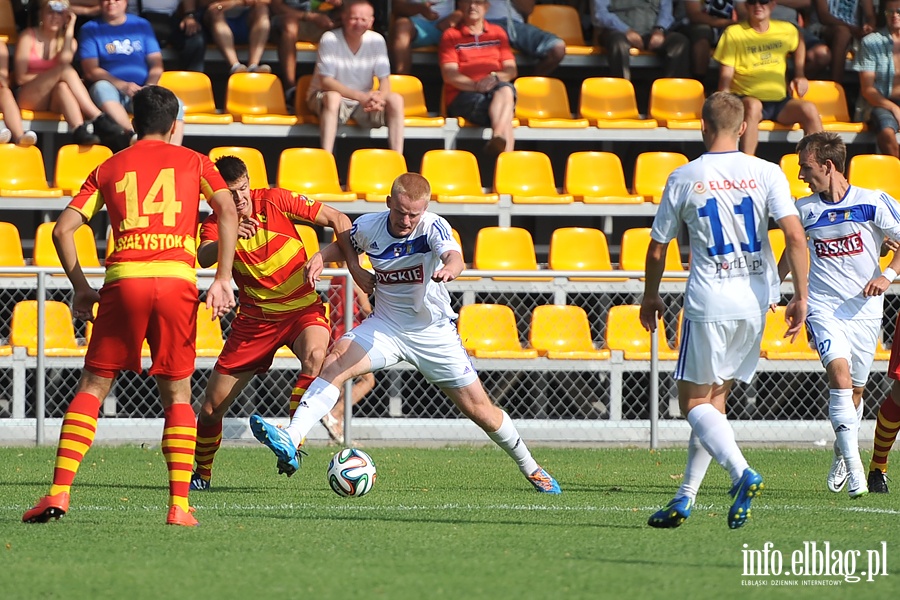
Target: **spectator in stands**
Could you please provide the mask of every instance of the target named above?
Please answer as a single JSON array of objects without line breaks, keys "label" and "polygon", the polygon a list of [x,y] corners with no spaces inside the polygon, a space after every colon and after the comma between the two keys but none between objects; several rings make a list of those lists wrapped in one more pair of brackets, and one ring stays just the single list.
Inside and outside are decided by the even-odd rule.
[{"label": "spectator in stands", "polygon": [[875,12],[872,0],[815,0],[815,4],[818,26],[813,25],[813,32],[818,31],[820,36],[829,44],[832,59],[831,66],[831,79],[840,83],[844,81],[845,65],[847,53],[854,39],[860,40],[866,35],[875,30]]},{"label": "spectator in stands", "polygon": [[[127,0],[102,0],[100,17],[87,23],[79,33],[79,55],[85,79],[91,83],[90,92],[95,104],[115,122],[108,128],[100,121],[96,122],[95,132],[105,144],[116,152],[130,145],[133,135],[130,116],[133,96],[143,87],[157,84],[163,71],[162,55],[151,25],[143,18],[126,13]],[[170,142],[179,146],[183,137],[183,106],[181,106],[175,131]]]},{"label": "spectator in stands", "polygon": [[[720,63],[719,90],[732,92],[742,97],[745,111],[744,117],[747,127],[741,138],[741,150],[748,154],[755,154],[759,138],[758,126],[761,120],[773,120],[784,125],[800,124],[806,135],[823,130],[817,107],[813,103],[800,99],[808,90],[808,81],[805,76],[805,45],[796,27],[790,23],[771,20],[772,3],[768,0],[747,0],[747,19],[726,29],[715,50],[714,59]],[[792,53],[794,60],[794,76],[789,88],[786,84],[787,59]]]},{"label": "spectator in stands", "polygon": [[317,43],[325,32],[336,28],[340,22],[341,0],[333,0],[329,2],[319,2],[315,0],[272,0],[272,12],[274,16],[274,30],[278,39],[278,54],[288,106],[293,106],[296,89],[296,43],[300,41]]},{"label": "spectator in stands", "polygon": [[416,0],[393,0],[392,7],[393,20],[388,41],[391,54],[394,73],[407,74],[412,70],[412,49],[438,45],[445,30],[458,24],[462,18],[462,13],[456,8],[454,0],[438,0],[423,2]]},{"label": "spectator in stands", "polygon": [[14,65],[15,80],[18,85],[17,98],[21,108],[37,111],[51,111],[63,114],[72,132],[74,142],[82,145],[100,143],[99,139],[87,125],[85,119],[92,122],[101,117],[108,119],[93,102],[84,84],[72,65],[77,47],[74,37],[76,15],[69,10],[69,0],[41,0],[38,27],[23,30],[16,46]]},{"label": "spectator in stands", "polygon": [[735,22],[735,10],[737,4],[743,4],[743,0],[685,0],[681,3],[685,12],[684,24],[676,29],[689,38],[691,46],[691,66],[694,77],[702,82],[707,74],[712,51],[716,46],[725,28]]},{"label": "spectator in stands", "polygon": [[204,59],[206,44],[202,30],[200,13],[197,9],[197,0],[129,0],[128,12],[142,17],[150,23],[160,46],[171,45],[178,53],[180,69],[200,72],[204,71]]},{"label": "spectator in stands", "polygon": [[864,117],[869,123],[870,129],[875,132],[877,145],[880,153],[900,157],[900,148],[895,136],[900,128],[900,89],[896,77],[896,66],[900,60],[900,0],[888,0],[883,4],[887,22],[886,27],[870,34],[863,38],[855,63],[855,68],[859,72],[860,86],[860,94],[865,103]]},{"label": "spectator in stands", "polygon": [[99,16],[101,0],[71,0],[71,9],[77,15],[75,31],[77,35],[81,27],[87,22]]},{"label": "spectator in stands", "polygon": [[486,0],[458,0],[463,14],[462,20],[457,26],[447,29],[442,36],[439,51],[439,63],[445,87],[446,112],[449,117],[462,117],[478,125],[492,128],[492,137],[484,149],[484,153],[493,157],[504,151],[511,151],[515,148],[512,122],[515,110],[516,93],[512,81],[517,77],[517,66],[505,30],[485,20],[489,4]]},{"label": "spectator in stands", "polygon": [[[821,39],[814,34],[810,27],[801,27],[799,16],[803,15],[805,23],[810,23],[813,5],[812,0],[778,0],[772,11],[772,20],[787,21],[797,26],[803,38],[806,50],[805,72],[808,78],[815,78],[829,68],[831,64],[831,52],[829,46]],[[746,19],[746,9],[743,2],[737,5],[741,19]]]},{"label": "spectator in stands", "polygon": [[0,110],[3,114],[5,127],[0,128],[0,143],[7,143],[13,140],[20,146],[30,146],[36,144],[37,136],[33,131],[24,131],[20,111],[10,85],[9,72],[9,51],[6,43],[0,40]]},{"label": "spectator in stands", "polygon": [[[230,65],[230,73],[249,72],[271,73],[271,66],[260,64],[269,35],[270,28],[269,5],[271,0],[201,0],[205,10],[204,20],[211,37]],[[244,65],[238,59],[235,47],[235,43],[248,45],[248,64]]]},{"label": "spectator in stands", "polygon": [[[368,0],[351,0],[343,3],[340,29],[327,32],[320,39],[315,70],[308,92],[307,103],[310,110],[319,116],[322,149],[333,152],[338,123],[342,124],[353,118],[359,126],[371,128],[387,125],[389,146],[402,154],[404,139],[404,106],[402,96],[389,90],[390,67],[385,40],[381,35],[371,30],[374,20],[374,9]],[[379,80],[379,90],[373,90],[373,77]]]},{"label": "spectator in stands", "polygon": [[533,70],[535,76],[547,76],[553,72],[565,56],[565,42],[554,35],[524,22],[534,9],[535,0],[495,0],[489,3],[485,18],[489,23],[500,26],[507,34],[510,46],[521,53],[538,61]]},{"label": "spectator in stands", "polygon": [[690,42],[684,34],[671,30],[674,24],[673,0],[594,0],[593,18],[599,41],[606,51],[612,76],[631,80],[630,61],[630,48],[658,53],[663,59],[663,77],[688,77],[690,73]]}]

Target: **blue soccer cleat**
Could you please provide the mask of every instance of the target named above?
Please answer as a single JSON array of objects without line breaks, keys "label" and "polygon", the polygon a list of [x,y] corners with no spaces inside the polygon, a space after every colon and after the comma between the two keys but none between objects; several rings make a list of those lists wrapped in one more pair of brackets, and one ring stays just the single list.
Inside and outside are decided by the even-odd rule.
[{"label": "blue soccer cleat", "polygon": [[253,415],[250,419],[250,428],[255,438],[273,451],[278,459],[280,468],[282,467],[281,463],[288,467],[293,467],[291,474],[299,468],[299,459],[297,449],[287,432],[280,428],[266,422],[258,415]]},{"label": "blue soccer cleat", "polygon": [[764,487],[762,476],[753,469],[748,467],[744,471],[740,479],[729,492],[734,501],[729,511],[728,518],[728,526],[732,529],[736,529],[742,527],[750,516],[750,506],[753,498],[760,495]]},{"label": "blue soccer cleat", "polygon": [[537,492],[550,494],[561,494],[561,488],[554,478],[542,468],[539,468],[526,478],[532,484]]},{"label": "blue soccer cleat", "polygon": [[690,515],[693,502],[688,496],[681,496],[673,499],[664,507],[650,516],[648,523],[649,526],[657,528],[678,528]]}]

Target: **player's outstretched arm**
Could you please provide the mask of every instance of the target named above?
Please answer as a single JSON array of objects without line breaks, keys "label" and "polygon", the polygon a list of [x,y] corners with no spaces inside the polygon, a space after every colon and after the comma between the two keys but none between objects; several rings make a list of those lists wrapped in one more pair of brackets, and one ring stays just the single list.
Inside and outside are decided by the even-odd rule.
[{"label": "player's outstretched arm", "polygon": [[864,288],[863,293],[864,297],[876,296],[884,294],[896,278],[898,270],[900,272],[900,252],[895,251],[891,261],[882,274],[877,276],[868,282]]},{"label": "player's outstretched arm", "polygon": [[442,282],[444,283],[455,280],[464,269],[465,264],[460,253],[454,250],[448,250],[441,255],[441,259],[443,263],[442,267],[434,272],[431,279],[436,282]]},{"label": "player's outstretched arm", "polygon": [[74,294],[73,303],[73,317],[88,321],[93,319],[93,305],[100,301],[99,293],[90,286],[82,270],[78,257],[74,237],[75,231],[86,222],[84,216],[75,209],[67,208],[62,212],[53,229],[52,237],[63,268],[73,287]]},{"label": "player's outstretched arm", "polygon": [[641,303],[640,316],[641,324],[647,331],[652,332],[656,330],[659,317],[665,310],[665,305],[659,294],[659,286],[665,266],[665,259],[668,243],[664,244],[651,239],[647,253],[645,267],[645,282],[643,299]]},{"label": "player's outstretched arm", "polygon": [[208,291],[206,303],[208,308],[212,309],[212,318],[224,316],[235,306],[234,294],[231,282],[231,274],[237,237],[238,223],[238,218],[236,210],[231,194],[228,190],[219,190],[208,201],[217,216],[218,224],[218,236],[217,269],[215,278]]}]

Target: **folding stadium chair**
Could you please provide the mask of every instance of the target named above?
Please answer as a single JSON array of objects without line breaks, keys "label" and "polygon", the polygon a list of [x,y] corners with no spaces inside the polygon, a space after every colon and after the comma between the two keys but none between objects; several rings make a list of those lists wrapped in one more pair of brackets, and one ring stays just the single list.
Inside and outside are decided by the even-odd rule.
[{"label": "folding stadium chair", "polygon": [[566,45],[566,54],[583,56],[600,53],[600,49],[585,43],[584,35],[581,25],[581,19],[576,8],[566,5],[544,4],[537,4],[528,17],[528,23],[538,28],[552,33],[564,41]]},{"label": "folding stadium chair", "polygon": [[324,202],[333,202],[356,201],[357,193],[344,191],[340,185],[334,155],[320,148],[288,148],[282,151],[279,161],[277,186],[286,189],[299,193],[316,200]]},{"label": "folding stadium chair", "polygon": [[264,158],[262,154],[257,148],[245,147],[229,146],[231,147],[216,147],[210,150],[209,155],[210,160],[214,162],[219,158],[225,156],[234,156],[241,159],[247,166],[250,187],[254,189],[268,188],[269,186],[267,173]]},{"label": "folding stadium chair", "polygon": [[[651,334],[644,329],[639,319],[640,305],[620,305],[611,307],[607,315],[606,334],[606,346],[611,350],[623,350],[624,360],[651,360]],[[666,333],[662,318],[658,323],[658,354],[660,360],[674,360],[678,358],[678,352],[668,346]]]},{"label": "folding stadium chair", "polygon": [[57,153],[54,178],[56,187],[61,188],[64,195],[75,195],[80,189],[84,182],[93,170],[113,154],[109,148],[100,144],[88,146],[70,144],[60,147]]},{"label": "folding stadium chair", "polygon": [[224,344],[221,322],[219,318],[212,319],[212,311],[206,307],[205,301],[198,304],[197,321],[196,344],[196,352],[198,357],[217,357],[222,351]]},{"label": "folding stadium chair", "polygon": [[767,311],[764,331],[761,343],[761,357],[771,360],[818,360],[818,353],[810,347],[807,336],[805,323],[801,331],[793,342],[788,338],[784,338],[784,334],[787,329],[785,318],[786,307],[777,305],[775,312]]},{"label": "folding stadium chair", "polygon": [[[39,225],[36,231],[34,241],[33,265],[43,267],[61,267],[61,263],[52,240],[52,232],[55,222],[47,222]],[[97,248],[92,229],[86,224],[77,229],[74,236],[78,259],[82,267],[100,267]]]},{"label": "folding stadium chair", "polygon": [[792,198],[797,199],[811,195],[812,193],[807,184],[799,179],[799,158],[797,153],[784,154],[780,160],[780,167],[788,180],[790,187]]},{"label": "folding stadium chair", "polygon": [[389,78],[390,90],[403,96],[404,102],[404,126],[409,127],[444,127],[445,119],[441,116],[431,116],[428,111],[425,100],[422,82],[417,77],[410,75],[391,74]]},{"label": "folding stadium chair", "polygon": [[348,189],[360,198],[370,202],[384,202],[389,194],[393,182],[398,176],[407,172],[407,164],[403,155],[393,150],[383,149],[364,148],[355,150],[351,155],[348,170]]},{"label": "folding stadium chair", "polygon": [[866,155],[856,155],[850,159],[848,180],[851,185],[884,191],[896,200],[900,200],[900,159],[894,156],[870,154]]},{"label": "folding stadium chair", "polygon": [[657,204],[661,201],[661,197],[668,177],[675,169],[688,163],[687,157],[680,153],[668,152],[645,152],[638,155],[635,163],[634,176],[634,192],[644,196],[650,201]]},{"label": "folding stadium chair", "polygon": [[4,41],[12,44],[16,42],[18,29],[16,24],[15,17],[12,6],[12,2],[2,2],[0,5],[0,41]]},{"label": "folding stadium chair", "polygon": [[277,75],[269,73],[234,73],[228,79],[226,94],[226,112],[232,115],[234,119],[246,124],[294,125],[298,122],[297,116],[289,115],[285,103],[283,87]]},{"label": "folding stadium chair", "polygon": [[534,308],[529,333],[529,340],[531,347],[537,350],[540,355],[552,359],[603,360],[610,358],[610,349],[595,349],[587,315],[582,308],[576,306],[542,305]]},{"label": "folding stadium chair", "polygon": [[512,203],[523,204],[570,204],[575,200],[571,194],[562,194],[557,191],[551,164],[548,156],[540,152],[525,151],[502,152],[497,158],[495,173],[494,189],[495,193],[512,195]]},{"label": "folding stadium chair", "polygon": [[523,348],[520,342],[514,313],[511,308],[505,305],[487,304],[471,304],[462,306],[457,323],[460,337],[465,348],[469,354],[477,358],[493,358],[514,359],[535,358],[539,355],[536,349]]},{"label": "folding stadium chair", "polygon": [[587,119],[573,117],[570,108],[567,92],[564,84],[560,79],[548,77],[518,77],[514,83],[517,95],[515,110],[515,115],[519,120],[520,124],[533,128],[586,128],[589,124]]},{"label": "folding stadium chair", "polygon": [[[85,356],[86,348],[78,345],[74,332],[73,319],[67,304],[61,302],[46,300],[45,305],[45,323],[44,352],[45,356]],[[37,356],[38,333],[37,328],[38,309],[37,300],[19,301],[13,309],[9,340],[11,346],[25,347],[28,356]]]},{"label": "folding stadium chair", "polygon": [[24,267],[26,264],[24,259],[21,238],[17,228],[14,224],[6,222],[0,222],[0,265],[12,267]]},{"label": "folding stadium chair", "polygon": [[[644,271],[646,266],[646,256],[650,241],[650,228],[634,228],[624,231],[620,249],[620,269],[626,271]],[[685,271],[681,258],[680,250],[676,239],[671,240],[667,249],[665,264],[665,271]]]},{"label": "folding stadium chair", "polygon": [[700,120],[705,96],[702,83],[693,79],[673,78],[659,78],[654,81],[651,87],[649,106],[650,117],[656,119],[660,126],[672,129],[700,129]]},{"label": "folding stadium chair", "polygon": [[865,123],[852,122],[848,109],[847,99],[843,86],[837,82],[821,80],[810,80],[807,93],[803,96],[803,100],[811,101],[815,104],[819,112],[823,126],[826,131],[849,132],[862,132],[866,127]]},{"label": "folding stadium chair", "polygon": [[61,189],[48,186],[47,179],[41,152],[36,146],[26,147],[20,147],[13,144],[0,144],[0,196],[13,197],[39,197],[43,198],[60,197],[64,194]]},{"label": "folding stadium chair", "polygon": [[[550,270],[571,271],[577,270],[592,271],[613,271],[606,235],[598,229],[575,227],[554,229],[550,243],[548,265]],[[576,277],[570,279],[574,281],[626,281],[628,278],[586,278]]]},{"label": "folding stadium chair", "polygon": [[768,230],[768,237],[776,262],[780,261],[781,256],[782,256],[786,246],[786,243],[784,233],[781,229],[776,227],[776,228]]},{"label": "folding stadium chair", "polygon": [[568,158],[565,176],[565,192],[586,204],[643,204],[645,200],[643,195],[629,193],[626,187],[622,165],[618,156],[610,152],[583,151],[571,153]]},{"label": "folding stadium chair", "polygon": [[421,173],[431,183],[432,198],[438,202],[451,203],[497,203],[500,195],[493,193],[484,193],[481,184],[481,176],[478,165],[477,158],[472,153],[462,150],[428,150],[422,158]]},{"label": "folding stadium chair", "polygon": [[580,100],[580,116],[589,120],[590,125],[600,128],[610,128],[649,129],[657,128],[659,123],[654,119],[642,118],[638,111],[634,87],[631,81],[622,78],[604,77],[589,77],[582,82]]},{"label": "folding stadium chair", "polygon": [[[500,227],[492,226],[479,229],[476,240],[473,267],[477,270],[507,270],[538,271],[535,250],[531,234],[527,229],[516,227]],[[526,277],[494,277],[495,280],[534,280],[549,281],[549,278]]]},{"label": "folding stadium chair", "polygon": [[159,85],[170,89],[181,101],[184,105],[185,111],[184,123],[211,124],[231,124],[234,119],[232,115],[227,113],[219,113],[215,104],[212,86],[209,76],[202,72],[186,71],[165,71],[160,78]]}]

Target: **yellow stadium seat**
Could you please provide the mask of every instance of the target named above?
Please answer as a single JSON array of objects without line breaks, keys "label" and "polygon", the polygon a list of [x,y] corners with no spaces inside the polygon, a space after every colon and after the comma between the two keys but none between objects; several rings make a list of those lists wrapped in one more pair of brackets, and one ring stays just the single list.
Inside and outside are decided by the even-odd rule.
[{"label": "yellow stadium seat", "polygon": [[406,127],[443,127],[445,120],[443,116],[431,116],[428,111],[425,100],[422,82],[416,77],[412,75],[391,74],[389,78],[390,91],[400,94],[404,100],[404,123]]},{"label": "yellow stadium seat", "polygon": [[560,79],[548,77],[518,77],[514,83],[517,94],[515,109],[515,115],[521,124],[534,128],[586,128],[589,124],[587,119],[573,117],[570,109],[568,97],[565,85]]},{"label": "yellow stadium seat", "polygon": [[320,148],[289,148],[282,151],[279,161],[277,186],[286,189],[303,194],[310,198],[323,202],[335,202],[354,201],[358,198],[356,193],[344,191],[340,185],[334,155]]},{"label": "yellow stadium seat", "polygon": [[61,189],[48,186],[47,179],[41,152],[36,146],[26,147],[20,147],[13,144],[0,144],[0,196],[15,197],[60,197],[64,194]]},{"label": "yellow stadium seat", "polygon": [[767,311],[764,331],[761,343],[761,357],[771,360],[818,360],[818,353],[809,346],[805,324],[794,341],[784,337],[787,327],[785,319],[786,306],[777,306],[775,312]]},{"label": "yellow stadium seat", "polygon": [[890,359],[890,349],[886,349],[883,344],[882,340],[878,339],[876,349],[874,356],[874,360],[882,360],[886,361]]},{"label": "yellow stadium seat", "polygon": [[198,306],[197,319],[196,346],[196,355],[202,357],[216,357],[220,354],[224,344],[223,336],[220,319],[218,318],[212,319],[212,311],[206,307],[206,302],[200,302]]},{"label": "yellow stadium seat", "polygon": [[826,131],[849,132],[862,132],[866,127],[865,123],[851,122],[845,91],[841,84],[833,81],[819,80],[810,80],[808,91],[801,99],[815,103],[820,115],[823,127]]},{"label": "yellow stadium seat", "polygon": [[247,166],[250,187],[253,189],[269,188],[269,182],[263,155],[257,148],[232,146],[230,147],[216,147],[210,150],[209,157],[213,162],[224,156],[233,156],[242,160]]},{"label": "yellow stadium seat", "polygon": [[[575,227],[554,229],[550,243],[548,262],[549,269],[563,271],[613,271],[606,235],[598,229]],[[628,278],[589,278],[575,277],[570,279],[574,281],[624,281]]]},{"label": "yellow stadium seat", "polygon": [[[632,228],[625,231],[622,238],[620,253],[620,269],[626,271],[644,271],[646,266],[646,256],[650,241],[650,228]],[[668,245],[665,263],[665,272],[685,271],[681,259],[680,250],[676,239],[672,239]]]},{"label": "yellow stadium seat", "polygon": [[472,153],[462,150],[429,150],[422,156],[421,173],[431,184],[432,198],[438,202],[453,203],[497,203],[500,195],[493,193],[484,193],[481,183],[481,176],[476,157]]},{"label": "yellow stadium seat", "polygon": [[568,158],[565,176],[565,192],[586,204],[643,204],[645,200],[644,196],[637,194],[630,194],[627,189],[621,161],[616,154],[609,152],[584,151],[571,153]]},{"label": "yellow stadium seat", "polygon": [[538,354],[537,350],[521,347],[515,317],[511,308],[505,305],[485,304],[471,304],[463,306],[460,310],[457,325],[463,345],[469,354],[477,358],[501,358],[505,359],[536,358]]},{"label": "yellow stadium seat", "polygon": [[215,104],[212,86],[209,76],[202,72],[186,71],[165,71],[160,78],[159,85],[172,91],[184,105],[185,113],[184,123],[209,124],[231,124],[234,119],[232,115],[227,113],[219,113]]},{"label": "yellow stadium seat", "polygon": [[661,200],[666,181],[671,173],[677,168],[688,163],[687,157],[682,154],[673,152],[645,152],[638,155],[635,163],[634,176],[634,192],[646,197],[648,201],[658,204]]},{"label": "yellow stadium seat", "polygon": [[320,245],[317,231],[312,226],[298,223],[294,225],[303,244],[308,258],[320,250]]},{"label": "yellow stadium seat", "polygon": [[[531,234],[527,229],[516,227],[485,227],[479,230],[476,240],[473,265],[475,270],[505,270],[538,271],[535,250]],[[495,277],[496,280],[535,280],[548,281],[550,278],[518,277]]]},{"label": "yellow stadium seat", "polygon": [[[11,44],[16,42],[18,30],[16,25],[15,16],[12,6],[13,2],[0,2],[0,40],[8,42]],[[12,65],[12,58],[10,58],[10,68]]]},{"label": "yellow stadium seat", "polygon": [[610,358],[610,351],[606,349],[598,349],[594,347],[587,314],[582,308],[575,306],[549,305],[540,305],[533,310],[529,334],[529,340],[531,347],[537,350],[540,355],[552,359],[603,360]]},{"label": "yellow stadium seat", "polygon": [[403,155],[393,150],[365,148],[355,150],[351,155],[348,170],[348,190],[357,193],[359,198],[372,202],[385,202],[394,181],[398,176],[407,172],[407,164]]},{"label": "yellow stadium seat", "polygon": [[[623,350],[624,360],[651,360],[651,334],[643,328],[639,318],[640,306],[636,305],[621,305],[611,307],[607,315],[606,332],[606,346],[611,350]],[[658,337],[658,355],[660,360],[674,360],[678,358],[678,352],[668,346],[663,320],[660,318],[657,325]]]},{"label": "yellow stadium seat", "polygon": [[73,144],[69,144],[58,148],[54,178],[56,187],[60,188],[65,195],[75,195],[80,189],[84,182],[93,170],[107,159],[111,157],[113,153],[108,147],[98,144],[89,146]]},{"label": "yellow stadium seat", "polygon": [[295,125],[298,121],[296,116],[288,114],[282,85],[277,75],[269,73],[235,73],[228,78],[225,109],[233,118],[246,124]]},{"label": "yellow stadium seat", "polygon": [[850,160],[848,179],[851,185],[884,191],[896,200],[900,200],[900,159],[894,156],[869,154],[853,156]]},{"label": "yellow stadium seat", "polygon": [[[52,240],[52,232],[56,222],[47,222],[39,225],[35,234],[34,242],[33,265],[44,267],[61,267],[61,263]],[[97,248],[92,229],[86,224],[77,229],[74,236],[77,254],[81,268],[100,267]]]},{"label": "yellow stadium seat", "polygon": [[580,116],[589,120],[590,125],[600,128],[618,128],[651,129],[659,127],[656,119],[645,119],[639,114],[633,85],[628,79],[608,77],[589,77],[582,82],[580,101]]},{"label": "yellow stadium seat", "polygon": [[600,49],[585,43],[584,34],[582,30],[580,17],[578,11],[573,6],[552,4],[537,4],[528,17],[528,23],[540,29],[552,33],[564,41],[566,45],[566,55],[583,55],[600,54]]},{"label": "yellow stadium seat", "polygon": [[768,238],[776,263],[779,261],[785,249],[786,245],[784,233],[780,228],[777,228],[768,230]]},{"label": "yellow stadium seat", "polygon": [[309,108],[307,102],[307,94],[312,78],[311,73],[298,78],[296,86],[295,97],[295,114],[299,123],[308,124],[318,124],[318,116],[313,113]]},{"label": "yellow stadium seat", "polygon": [[702,83],[693,79],[671,78],[659,78],[654,81],[651,87],[649,103],[649,116],[657,121],[660,126],[672,129],[700,129],[700,120],[705,96]]},{"label": "yellow stadium seat", "polygon": [[[45,356],[84,356],[86,348],[78,345],[75,336],[72,316],[67,304],[60,302],[47,300],[44,304],[45,308],[45,330],[44,334]],[[38,333],[37,329],[38,307],[37,300],[19,301],[13,310],[9,341],[11,346],[25,347],[28,355],[37,356]]]},{"label": "yellow stadium seat", "polygon": [[6,222],[0,222],[0,265],[12,267],[22,267],[26,266],[23,253],[21,237],[17,228],[14,224]]},{"label": "yellow stadium seat", "polygon": [[812,193],[807,184],[803,181],[799,179],[799,157],[797,153],[784,154],[780,160],[780,167],[788,180],[790,187],[792,197],[796,199],[802,198],[811,195]]},{"label": "yellow stadium seat", "polygon": [[575,200],[571,194],[561,194],[557,190],[549,157],[541,152],[527,151],[502,152],[497,159],[495,171],[494,189],[495,193],[512,195],[512,203],[523,204],[570,204]]}]

